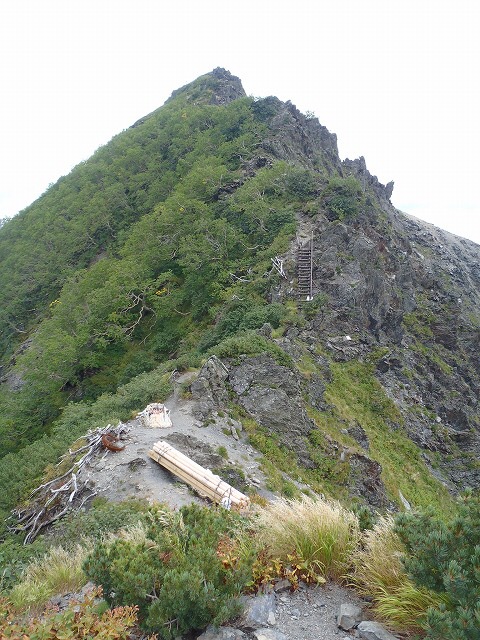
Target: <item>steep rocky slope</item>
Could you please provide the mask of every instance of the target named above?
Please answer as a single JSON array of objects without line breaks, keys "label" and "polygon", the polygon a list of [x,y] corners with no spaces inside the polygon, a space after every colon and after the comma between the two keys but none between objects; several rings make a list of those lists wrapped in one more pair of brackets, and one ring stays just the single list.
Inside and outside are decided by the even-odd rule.
[{"label": "steep rocky slope", "polygon": [[282,281],[272,295],[273,300],[299,299],[296,278],[298,271],[297,250],[313,237],[313,295],[327,298],[322,308],[301,331],[293,330],[287,336],[293,342],[320,346],[336,361],[367,358],[373,351],[378,357],[375,374],[401,411],[408,435],[424,452],[424,461],[442,469],[442,479],[452,488],[479,487],[480,421],[479,407],[480,389],[479,349],[480,345],[480,247],[473,242],[453,235],[395,209],[390,201],[394,182],[384,186],[368,172],[364,159],[340,161],[336,147],[336,138],[315,120],[306,119],[291,103],[282,104],[273,99],[278,112],[269,125],[272,134],[265,146],[279,157],[313,168],[320,163],[343,177],[355,176],[365,196],[359,199],[355,215],[341,215],[322,194],[297,213],[298,225],[297,235],[286,260],[287,281]]}]

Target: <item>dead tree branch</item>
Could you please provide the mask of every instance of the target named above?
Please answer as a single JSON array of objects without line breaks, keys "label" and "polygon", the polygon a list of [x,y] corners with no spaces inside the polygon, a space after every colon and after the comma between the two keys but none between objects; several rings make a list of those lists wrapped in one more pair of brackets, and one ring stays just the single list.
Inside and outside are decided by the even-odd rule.
[{"label": "dead tree branch", "polygon": [[25,534],[24,545],[32,542],[43,528],[58,520],[69,512],[80,508],[97,493],[89,485],[88,478],[83,479],[83,472],[97,454],[104,446],[102,439],[108,434],[109,438],[119,440],[126,436],[128,428],[120,422],[117,427],[108,426],[88,433],[76,443],[86,439],[86,444],[75,450],[74,445],[61,459],[57,466],[64,465],[67,461],[71,464],[66,472],[47,482],[43,483],[30,494],[30,502],[26,508],[12,510],[12,515],[16,522],[9,528],[12,532]]}]

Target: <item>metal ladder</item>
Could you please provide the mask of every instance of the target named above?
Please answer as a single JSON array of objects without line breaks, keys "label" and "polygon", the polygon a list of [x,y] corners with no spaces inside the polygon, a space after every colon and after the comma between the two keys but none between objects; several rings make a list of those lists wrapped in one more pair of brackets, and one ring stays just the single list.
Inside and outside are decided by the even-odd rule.
[{"label": "metal ladder", "polygon": [[297,279],[298,283],[297,288],[297,295],[300,300],[309,301],[313,299],[313,234],[311,239],[305,244],[299,247],[297,255]]}]

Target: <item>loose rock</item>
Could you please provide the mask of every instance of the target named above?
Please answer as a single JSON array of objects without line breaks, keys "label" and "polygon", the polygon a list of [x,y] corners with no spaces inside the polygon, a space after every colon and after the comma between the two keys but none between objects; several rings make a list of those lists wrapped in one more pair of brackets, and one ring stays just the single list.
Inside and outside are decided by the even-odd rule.
[{"label": "loose rock", "polygon": [[364,621],[359,624],[357,629],[360,637],[364,640],[398,640],[397,636],[393,635],[384,628],[381,624],[377,622],[368,621]]},{"label": "loose rock", "polygon": [[245,608],[238,625],[241,629],[252,630],[261,628],[267,626],[272,618],[275,620],[275,597],[273,593],[272,594],[258,595],[255,597],[243,597],[241,600]]},{"label": "loose rock", "polygon": [[354,628],[363,620],[362,609],[355,605],[349,603],[345,603],[340,606],[340,610],[337,619],[337,623],[340,628],[346,631],[348,631]]}]

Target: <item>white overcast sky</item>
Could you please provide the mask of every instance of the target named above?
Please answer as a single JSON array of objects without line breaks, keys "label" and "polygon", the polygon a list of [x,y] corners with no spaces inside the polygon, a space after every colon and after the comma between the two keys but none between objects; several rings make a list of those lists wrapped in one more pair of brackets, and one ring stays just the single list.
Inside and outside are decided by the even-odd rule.
[{"label": "white overcast sky", "polygon": [[396,181],[392,201],[397,208],[480,243],[479,187],[480,172],[480,5],[474,0],[298,0],[287,2],[280,0],[74,0],[2,0],[0,8],[0,218],[13,215],[36,199],[45,189],[117,133],[162,104],[175,89],[220,65],[241,78],[247,94],[258,96],[275,95],[317,115],[321,123],[337,135],[341,158],[365,156],[368,168],[381,182]]}]

